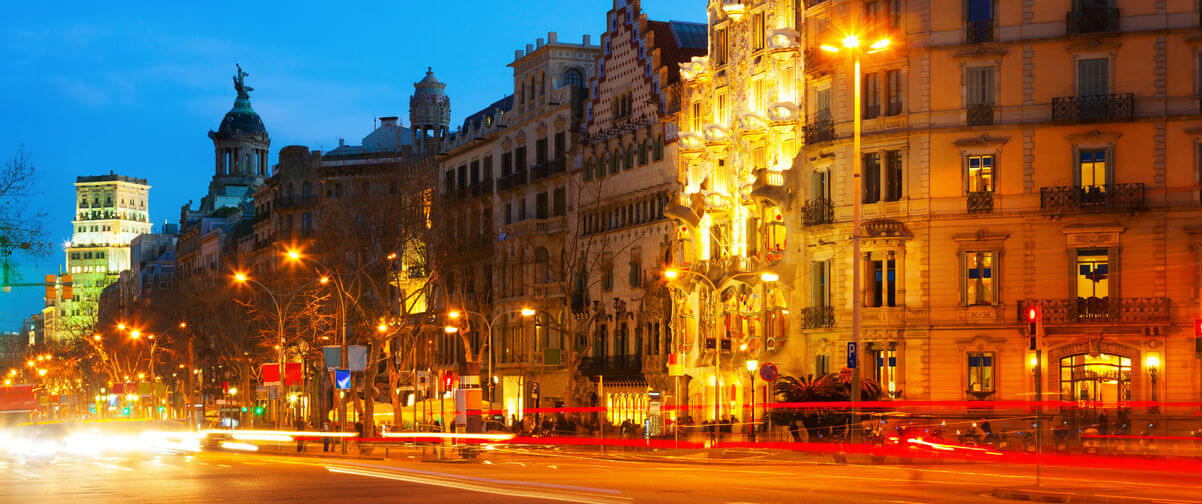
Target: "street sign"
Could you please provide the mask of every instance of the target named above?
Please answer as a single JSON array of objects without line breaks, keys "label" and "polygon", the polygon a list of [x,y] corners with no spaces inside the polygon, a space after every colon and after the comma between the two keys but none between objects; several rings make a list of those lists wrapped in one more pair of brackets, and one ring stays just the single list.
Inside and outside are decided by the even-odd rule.
[{"label": "street sign", "polygon": [[334,371],[336,388],[342,390],[349,390],[351,387],[351,370],[338,369]]},{"label": "street sign", "polygon": [[777,368],[774,364],[770,363],[765,363],[760,369],[760,377],[765,381],[771,382],[775,380],[778,376],[778,372]]},{"label": "street sign", "polygon": [[853,369],[857,369],[857,358],[858,360],[857,351],[857,344],[854,342],[847,342],[847,368]]},{"label": "street sign", "polygon": [[[261,372],[263,385],[276,386],[280,385],[279,374],[279,363],[264,363],[261,367]],[[303,373],[302,364],[298,362],[285,363],[285,377],[287,385],[303,385]]]}]

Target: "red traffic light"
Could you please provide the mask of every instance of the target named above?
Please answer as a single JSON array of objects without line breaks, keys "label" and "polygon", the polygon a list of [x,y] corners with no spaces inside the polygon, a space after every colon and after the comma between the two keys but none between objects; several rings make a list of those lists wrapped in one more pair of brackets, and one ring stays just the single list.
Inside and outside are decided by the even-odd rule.
[{"label": "red traffic light", "polygon": [[1194,319],[1194,328],[1196,337],[1202,337],[1202,318]]},{"label": "red traffic light", "polygon": [[1028,322],[1034,323],[1038,321],[1039,315],[1038,307],[1032,306],[1027,309],[1027,316]]}]

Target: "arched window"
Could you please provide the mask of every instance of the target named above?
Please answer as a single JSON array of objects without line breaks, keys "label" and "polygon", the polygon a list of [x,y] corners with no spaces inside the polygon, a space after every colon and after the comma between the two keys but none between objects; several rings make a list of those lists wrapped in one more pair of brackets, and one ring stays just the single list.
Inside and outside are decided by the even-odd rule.
[{"label": "arched window", "polygon": [[525,104],[526,89],[524,83],[520,83],[518,91],[517,96],[519,104]]},{"label": "arched window", "polygon": [[545,74],[540,74],[540,78],[539,95],[540,97],[545,95],[546,89],[547,80]]},{"label": "arched window", "polygon": [[312,195],[312,187],[309,181],[305,181],[302,185],[302,195],[307,197]]},{"label": "arched window", "polygon": [[528,92],[527,98],[529,101],[533,101],[535,94],[535,80],[533,76],[531,76],[528,83],[527,94]]},{"label": "arched window", "polygon": [[287,184],[287,189],[286,194],[289,199],[292,199],[294,196],[294,187],[292,183]]},{"label": "arched window", "polygon": [[584,85],[582,73],[578,70],[573,68],[568,70],[564,73],[563,82],[565,86],[582,86]]}]

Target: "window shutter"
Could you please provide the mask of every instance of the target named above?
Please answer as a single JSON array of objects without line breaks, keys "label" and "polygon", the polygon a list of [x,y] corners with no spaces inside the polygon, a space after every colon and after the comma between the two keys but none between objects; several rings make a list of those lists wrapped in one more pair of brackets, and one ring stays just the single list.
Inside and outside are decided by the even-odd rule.
[{"label": "window shutter", "polygon": [[967,253],[962,251],[959,255],[959,281],[961,301],[962,306],[971,304],[972,300],[969,300],[967,294],[968,288],[967,279],[968,275],[967,266],[968,264]]},{"label": "window shutter", "polygon": [[1121,247],[1117,247],[1108,248],[1108,296],[1112,299],[1117,299],[1121,297],[1120,284],[1121,271],[1120,264]]}]

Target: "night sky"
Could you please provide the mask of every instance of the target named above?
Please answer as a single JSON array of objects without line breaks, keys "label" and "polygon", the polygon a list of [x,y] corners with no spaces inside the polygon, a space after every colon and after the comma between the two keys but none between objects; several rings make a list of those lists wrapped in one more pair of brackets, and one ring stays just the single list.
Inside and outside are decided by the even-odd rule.
[{"label": "night sky", "polygon": [[[213,170],[212,144],[206,135],[232,106],[235,94],[230,80],[237,62],[249,73],[252,105],[261,116],[272,139],[272,164],[280,147],[295,144],[329,151],[343,138],[353,145],[371,131],[375,117],[397,115],[408,125],[408,98],[430,65],[451,96],[454,128],[468,115],[511,92],[513,52],[555,30],[562,42],[578,42],[586,32],[599,41],[612,0],[528,0],[520,3],[474,0],[448,3],[403,1],[344,4],[333,2],[34,2],[7,9],[0,23],[0,154],[7,161],[22,144],[38,169],[40,195],[31,204],[48,215],[49,238],[56,243],[55,253],[37,263],[22,257],[19,272],[27,283],[63,267],[61,244],[70,238],[74,177],[114,172],[149,179],[151,216],[156,232],[163,222],[178,222],[180,206],[203,197]],[[24,288],[0,294],[0,330],[17,330],[22,318],[42,309],[41,289]],[[643,7],[655,20],[705,21],[704,0],[644,0]]]}]

